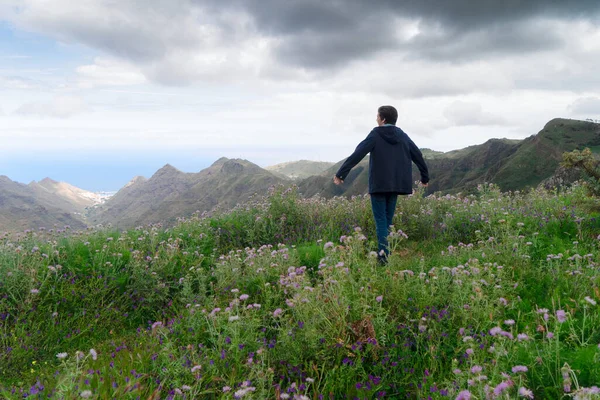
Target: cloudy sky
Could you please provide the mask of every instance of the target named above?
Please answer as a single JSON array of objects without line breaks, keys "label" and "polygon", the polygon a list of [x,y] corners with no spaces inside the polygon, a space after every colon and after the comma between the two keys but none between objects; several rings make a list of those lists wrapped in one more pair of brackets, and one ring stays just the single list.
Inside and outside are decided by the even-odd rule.
[{"label": "cloudy sky", "polygon": [[596,70],[600,59],[600,3],[596,0],[504,0],[405,0],[0,0],[0,174],[24,183],[49,176],[91,190],[116,190],[137,174],[148,177],[167,162],[186,172],[199,171],[222,156],[244,158],[263,166],[298,159],[338,161],[348,156],[375,124],[376,108],[384,104],[396,105],[400,114],[398,123],[420,147],[446,151],[481,143],[492,137],[523,138],[536,133],[553,117],[600,119],[600,79]]}]

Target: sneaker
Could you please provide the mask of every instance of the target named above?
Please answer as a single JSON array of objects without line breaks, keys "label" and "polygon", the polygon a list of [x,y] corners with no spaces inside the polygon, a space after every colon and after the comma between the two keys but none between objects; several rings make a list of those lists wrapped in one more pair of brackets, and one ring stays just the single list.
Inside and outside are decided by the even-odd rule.
[{"label": "sneaker", "polygon": [[378,258],[378,264],[384,266],[388,264],[388,259],[387,255],[378,255],[377,260]]}]

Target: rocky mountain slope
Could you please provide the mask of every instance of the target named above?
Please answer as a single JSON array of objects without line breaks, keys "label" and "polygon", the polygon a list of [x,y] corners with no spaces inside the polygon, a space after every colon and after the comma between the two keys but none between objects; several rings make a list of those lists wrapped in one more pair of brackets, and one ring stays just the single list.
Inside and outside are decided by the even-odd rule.
[{"label": "rocky mountain slope", "polygon": [[145,224],[163,222],[170,225],[180,217],[187,217],[196,212],[210,211],[216,207],[228,209],[247,200],[256,193],[265,193],[269,187],[286,181],[246,160],[221,158],[208,168],[196,173],[184,173],[168,164],[161,168],[149,179],[138,178],[128,184],[102,205],[95,208],[89,217],[91,223],[111,224],[118,227],[133,227]]}]

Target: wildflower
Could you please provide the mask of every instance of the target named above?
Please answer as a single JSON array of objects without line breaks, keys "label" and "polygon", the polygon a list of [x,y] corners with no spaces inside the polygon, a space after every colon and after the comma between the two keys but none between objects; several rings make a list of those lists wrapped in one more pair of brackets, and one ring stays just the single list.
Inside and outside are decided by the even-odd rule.
[{"label": "wildflower", "polygon": [[248,299],[249,297],[249,295],[245,294],[243,294],[238,298],[243,301]]},{"label": "wildflower", "polygon": [[195,365],[195,366],[191,368],[191,372],[194,373],[200,370],[201,368],[201,366],[199,365]]},{"label": "wildflower", "polygon": [[226,393],[230,391],[231,391],[231,387],[227,386],[224,386],[222,389],[223,392]]},{"label": "wildflower", "polygon": [[93,360],[97,360],[97,354],[96,350],[92,348],[92,349],[89,350],[89,354],[91,355]]},{"label": "wildflower", "polygon": [[526,372],[528,371],[528,368],[525,366],[518,365],[513,367],[512,370],[513,373]]},{"label": "wildflower", "polygon": [[182,395],[183,393],[179,388],[175,388],[174,391],[176,394]]},{"label": "wildflower", "polygon": [[327,242],[326,244],[325,242],[324,249],[332,248],[334,246],[333,242]]},{"label": "wildflower", "polygon": [[235,288],[230,291],[233,293],[238,293],[239,291],[239,289]]},{"label": "wildflower", "polygon": [[553,339],[554,335],[552,332],[548,332],[547,334],[547,338],[549,339]]},{"label": "wildflower", "polygon": [[502,332],[502,328],[498,327],[493,327],[489,332],[489,333],[491,336],[495,336],[501,333]]},{"label": "wildflower", "polygon": [[501,297],[500,299],[499,297],[499,301],[502,305],[507,306],[508,302],[505,298]]},{"label": "wildflower", "polygon": [[471,368],[471,373],[476,374],[482,372],[483,368],[483,367],[476,365]]},{"label": "wildflower", "polygon": [[306,382],[311,383],[315,382],[314,381],[314,379],[312,378],[306,378]]},{"label": "wildflower", "polygon": [[286,393],[281,393],[280,396],[281,399],[286,400],[290,398],[290,395]]},{"label": "wildflower", "polygon": [[459,369],[455,369],[454,368],[453,373],[457,375],[461,374],[462,371]]},{"label": "wildflower", "polygon": [[503,381],[495,387],[493,391],[494,395],[499,396],[507,389],[512,385],[509,382],[505,381]]},{"label": "wildflower", "polygon": [[520,387],[518,392],[519,394],[519,396],[529,399],[533,399],[534,398],[533,393],[532,391],[524,387]]},{"label": "wildflower", "polygon": [[381,303],[383,299],[383,296],[381,295],[379,296],[377,296],[376,299],[377,302]]},{"label": "wildflower", "polygon": [[57,358],[62,359],[64,359],[69,355],[65,352],[61,352],[63,353],[58,353],[56,356]]},{"label": "wildflower", "polygon": [[474,353],[474,350],[470,348],[469,348],[467,349],[466,350],[466,354],[471,355]]},{"label": "wildflower", "polygon": [[92,396],[92,392],[89,390],[85,390],[80,393],[80,396],[83,398],[88,398]]},{"label": "wildflower", "polygon": [[231,322],[239,320],[240,317],[236,315],[237,316],[230,316],[229,318],[229,322]]},{"label": "wildflower", "polygon": [[526,334],[522,333],[517,335],[517,339],[520,341],[524,341],[529,340],[529,336]]},{"label": "wildflower", "polygon": [[565,311],[561,310],[557,310],[556,313],[556,315],[558,322],[562,323],[566,321],[566,315]]},{"label": "wildflower", "polygon": [[280,316],[282,314],[283,310],[280,308],[276,309],[273,313],[273,316],[276,317]]},{"label": "wildflower", "polygon": [[182,385],[181,389],[184,391],[188,391],[191,390],[191,387],[187,385]]},{"label": "wildflower", "polygon": [[511,319],[507,320],[506,321],[505,319],[504,324],[511,326],[515,324],[515,321]]},{"label": "wildflower", "polygon": [[594,306],[598,303],[596,301],[589,296],[586,296],[584,299],[589,303]]},{"label": "wildflower", "polygon": [[471,395],[470,391],[466,390],[462,391],[461,391],[456,398],[456,400],[469,400],[471,399]]},{"label": "wildflower", "polygon": [[37,289],[32,289],[31,288],[30,293],[34,294],[38,294],[39,292],[39,290]]}]

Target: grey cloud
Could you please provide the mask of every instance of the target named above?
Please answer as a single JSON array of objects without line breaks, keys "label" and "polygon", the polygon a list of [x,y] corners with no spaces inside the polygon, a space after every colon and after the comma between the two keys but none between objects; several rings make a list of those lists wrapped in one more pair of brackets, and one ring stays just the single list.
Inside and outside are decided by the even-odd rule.
[{"label": "grey cloud", "polygon": [[456,101],[449,105],[444,111],[444,115],[448,120],[451,123],[456,126],[479,126],[502,125],[506,124],[506,121],[500,117],[483,111],[482,107],[479,103]]},{"label": "grey cloud", "polygon": [[[232,0],[225,2],[218,0],[134,0],[108,5],[104,2],[73,6],[71,1],[61,0],[55,4],[52,14],[32,1],[19,16],[22,23],[34,29],[55,35],[64,40],[82,43],[138,64],[151,79],[168,84],[184,84],[208,76],[206,72],[196,72],[196,65],[188,60],[204,52],[235,48],[236,44],[245,40],[266,38],[272,41],[267,63],[276,64],[316,73],[335,73],[349,65],[383,54],[403,55],[404,59],[456,63],[564,48],[577,39],[552,26],[552,21],[589,20],[596,22],[600,12],[600,3],[596,0],[508,0],[504,1],[490,0],[381,0],[377,2],[365,0]],[[407,20],[418,24],[419,31],[409,38],[397,33]],[[234,50],[228,53],[223,65],[232,65],[239,61]]]},{"label": "grey cloud", "polygon": [[[542,0],[514,0],[508,1],[486,0],[460,0],[456,1],[438,0],[405,1],[383,0],[375,3],[367,0],[325,1],[290,0],[283,2],[276,0],[243,0],[235,5],[248,11],[255,21],[258,31],[283,38],[282,42],[276,53],[282,62],[308,68],[330,68],[366,57],[376,52],[387,51],[405,52],[408,59],[430,59],[454,62],[477,57],[553,49],[564,45],[564,37],[548,22],[541,22],[547,18],[557,18],[563,20],[596,18],[600,10],[600,2],[570,0],[558,2]],[[420,21],[420,33],[407,42],[393,34],[403,18]]]},{"label": "grey cloud", "polygon": [[576,115],[592,117],[596,117],[600,116],[600,98],[596,97],[587,97],[583,98],[579,98],[568,107],[569,111]]}]

